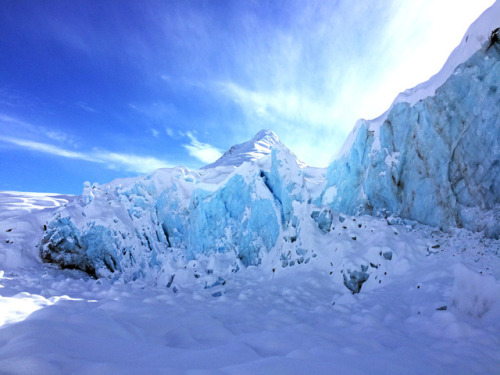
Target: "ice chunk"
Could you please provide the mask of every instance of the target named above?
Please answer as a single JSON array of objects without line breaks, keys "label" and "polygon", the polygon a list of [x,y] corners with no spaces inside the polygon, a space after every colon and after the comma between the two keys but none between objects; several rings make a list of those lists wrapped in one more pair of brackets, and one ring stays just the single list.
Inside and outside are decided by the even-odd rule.
[{"label": "ice chunk", "polygon": [[359,293],[364,282],[368,280],[369,276],[370,275],[363,271],[349,271],[343,274],[344,284],[353,294]]},{"label": "ice chunk", "polygon": [[333,219],[332,212],[328,209],[324,209],[320,211],[316,210],[311,213],[311,216],[318,225],[319,229],[324,233],[328,233],[329,232],[332,225]]}]

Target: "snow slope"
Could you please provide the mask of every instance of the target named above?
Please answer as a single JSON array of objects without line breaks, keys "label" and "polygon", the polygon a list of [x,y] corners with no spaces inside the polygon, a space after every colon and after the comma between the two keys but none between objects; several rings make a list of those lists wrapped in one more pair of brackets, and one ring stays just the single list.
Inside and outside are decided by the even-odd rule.
[{"label": "snow slope", "polygon": [[453,74],[458,66],[464,63],[483,47],[485,43],[489,44],[492,31],[499,27],[500,7],[500,3],[497,1],[488,9],[471,25],[462,39],[461,43],[454,49],[440,71],[433,76],[427,81],[422,83],[399,94],[394,101],[389,109],[379,117],[373,120],[360,120],[356,125],[344,143],[337,155],[337,158],[344,156],[351,148],[357,136],[357,133],[362,124],[368,124],[373,131],[377,131],[380,126],[386,118],[391,109],[398,103],[407,103],[413,106],[419,101],[429,97],[435,95],[437,89],[443,85]]},{"label": "snow slope", "polygon": [[405,102],[414,105],[419,101],[435,94],[437,89],[443,85],[446,81],[455,71],[458,66],[464,63],[472,57],[485,43],[489,44],[491,32],[500,26],[499,18],[500,14],[500,3],[496,2],[475,21],[469,28],[460,43],[451,54],[442,68],[439,72],[427,81],[420,84],[399,94],[395,100],[393,106],[398,103]]}]

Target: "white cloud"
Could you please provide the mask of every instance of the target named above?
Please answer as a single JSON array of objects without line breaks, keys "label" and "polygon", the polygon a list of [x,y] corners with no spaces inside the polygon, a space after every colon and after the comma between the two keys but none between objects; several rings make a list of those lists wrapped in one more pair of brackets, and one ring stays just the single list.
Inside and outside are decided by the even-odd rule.
[{"label": "white cloud", "polygon": [[152,130],[151,128],[151,130],[153,137],[157,138],[159,135],[159,131],[153,128]]},{"label": "white cloud", "polygon": [[3,124],[9,125],[22,126],[28,128],[32,128],[32,125],[18,119],[2,113],[0,113],[0,123],[5,123]]},{"label": "white cloud", "polygon": [[0,136],[0,141],[1,141],[15,145],[31,150],[50,154],[67,158],[84,160],[88,161],[97,162],[102,162],[102,161],[89,155],[82,153],[68,150],[49,144],[16,138],[3,136]]},{"label": "white cloud", "polygon": [[32,137],[48,139],[64,144],[69,144],[73,145],[77,143],[74,137],[64,132],[55,130],[42,126],[35,126],[19,119],[2,113],[0,113],[0,129],[4,136],[7,137],[17,138],[17,134],[21,134],[25,137],[29,135]]},{"label": "white cloud", "polygon": [[468,26],[494,0],[479,0],[472,2],[449,0],[424,0],[410,3],[395,0],[383,2],[339,0],[334,2],[313,1],[309,2],[291,2],[290,7],[294,10],[286,14],[282,22],[271,25],[262,22],[257,13],[248,15],[241,27],[244,36],[236,40],[230,51],[238,70],[211,84],[211,89],[228,98],[242,110],[243,118],[237,125],[247,137],[249,130],[255,132],[263,127],[273,129],[287,146],[306,162],[325,167],[332,155],[336,154],[358,118],[374,118],[386,111],[398,93],[428,79],[433,74],[437,73],[454,47],[458,44]]},{"label": "white cloud", "polygon": [[76,141],[74,137],[63,132],[61,132],[50,130],[44,127],[41,127],[37,129],[41,134],[59,143],[67,145],[69,144],[71,145],[75,145]]},{"label": "white cloud", "polygon": [[261,118],[271,120],[275,120],[277,117],[282,119],[302,122],[312,125],[325,125],[329,124],[335,119],[335,115],[333,107],[318,100],[309,97],[304,93],[293,90],[286,91],[277,89],[268,91],[253,91],[242,87],[232,82],[220,82],[215,84],[219,92],[230,98],[247,112]]},{"label": "white cloud", "polygon": [[173,138],[175,134],[174,135],[174,131],[170,128],[166,128],[165,130],[167,135],[172,138]]},{"label": "white cloud", "polygon": [[83,102],[77,102],[76,105],[80,108],[87,112],[94,113],[95,113],[98,111],[95,109]]},{"label": "white cloud", "polygon": [[215,161],[222,156],[221,151],[215,147],[209,144],[199,142],[191,132],[187,132],[186,135],[190,140],[190,144],[184,144],[183,147],[187,150],[189,154],[202,162],[207,164],[211,163]]},{"label": "white cloud", "polygon": [[103,162],[106,163],[109,168],[118,169],[124,169],[131,172],[147,173],[160,168],[173,167],[166,162],[153,157],[143,156],[139,156],[132,154],[124,154],[105,151],[95,152],[95,156]]},{"label": "white cloud", "polygon": [[107,168],[116,169],[122,169],[130,172],[139,173],[146,173],[159,168],[172,167],[168,163],[153,157],[116,153],[104,150],[96,150],[86,153],[69,150],[49,144],[16,138],[12,137],[0,136],[0,141],[15,145],[22,148],[66,158],[81,160],[104,164]]}]

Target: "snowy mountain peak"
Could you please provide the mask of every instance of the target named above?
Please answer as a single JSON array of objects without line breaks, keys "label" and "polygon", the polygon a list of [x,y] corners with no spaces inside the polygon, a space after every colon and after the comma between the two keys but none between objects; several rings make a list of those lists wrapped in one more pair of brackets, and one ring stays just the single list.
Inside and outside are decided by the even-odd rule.
[{"label": "snowy mountain peak", "polygon": [[278,137],[273,131],[266,129],[259,131],[252,139],[253,142],[268,141],[276,143],[280,142]]},{"label": "snowy mountain peak", "polygon": [[254,161],[270,154],[272,149],[278,147],[287,149],[287,147],[281,143],[277,135],[273,131],[264,129],[260,131],[249,141],[233,146],[221,156],[218,160],[213,163],[203,167],[202,169],[207,169],[222,166],[232,166],[237,167],[246,162]]}]

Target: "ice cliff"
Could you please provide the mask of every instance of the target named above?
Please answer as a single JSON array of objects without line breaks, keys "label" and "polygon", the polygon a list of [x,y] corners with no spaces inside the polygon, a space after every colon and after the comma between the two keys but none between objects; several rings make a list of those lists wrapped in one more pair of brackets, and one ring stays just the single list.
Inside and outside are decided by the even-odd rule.
[{"label": "ice cliff", "polygon": [[[117,180],[101,186],[86,183],[82,196],[56,211],[45,227],[40,253],[44,260],[65,267],[81,269],[96,276],[124,275],[127,279],[168,277],[164,283],[169,285],[182,268],[195,267],[194,260],[219,254],[219,259],[226,259],[228,272],[235,272],[241,267],[261,264],[267,255],[277,258],[282,267],[308,262],[314,255],[315,237],[328,233],[334,224],[344,220],[339,213],[356,214],[390,215],[440,227],[456,226],[484,232],[487,236],[500,237],[500,45],[493,32],[500,24],[500,3],[498,2],[476,22],[440,73],[428,82],[400,95],[388,111],[378,119],[358,122],[339,157],[325,171],[305,166],[279,140],[272,131],[261,131],[250,141],[233,147],[216,162],[195,172],[185,168],[161,169],[140,178]],[[361,278],[351,276],[346,280],[359,290]]]},{"label": "ice cliff", "polygon": [[[487,236],[496,237],[500,235],[500,59],[500,50],[496,28],[500,25],[500,3],[496,2],[470,29],[476,41],[483,41],[481,47],[468,59],[451,70],[449,61],[440,73],[424,84],[399,96],[389,110],[379,118],[371,121],[359,120],[339,158],[329,166],[327,175],[328,183],[322,195],[321,203],[329,205],[333,209],[351,214],[357,213],[394,215],[441,227],[457,226],[476,231],[484,231]],[[461,50],[470,50],[469,41],[472,37],[466,36],[463,42],[452,55],[452,60],[467,54]],[[441,81],[446,74],[450,74],[441,86],[434,89],[434,80]],[[493,19],[497,27],[485,28],[484,24]],[[488,36],[480,37],[479,28]]]},{"label": "ice cliff", "polygon": [[[141,178],[115,181],[101,186],[86,184],[81,197],[55,213],[45,227],[45,233],[41,243],[41,256],[46,261],[56,263],[63,267],[77,268],[97,276],[110,276],[117,272],[124,274],[133,279],[143,276],[143,272],[163,274],[166,267],[176,268],[200,256],[209,256],[213,254],[231,254],[233,262],[229,265],[235,269],[243,266],[258,265],[264,255],[276,246],[279,238],[297,238],[297,227],[299,219],[293,210],[308,197],[305,180],[309,170],[316,173],[314,168],[301,168],[291,151],[281,144],[274,133],[267,131],[258,134],[251,142],[259,144],[272,140],[274,144],[271,152],[236,167],[225,163],[195,172],[185,168],[161,169]],[[243,160],[242,156],[233,152],[231,156]],[[304,261],[305,249],[298,258]],[[284,260],[291,260],[291,255],[285,255]]]}]

